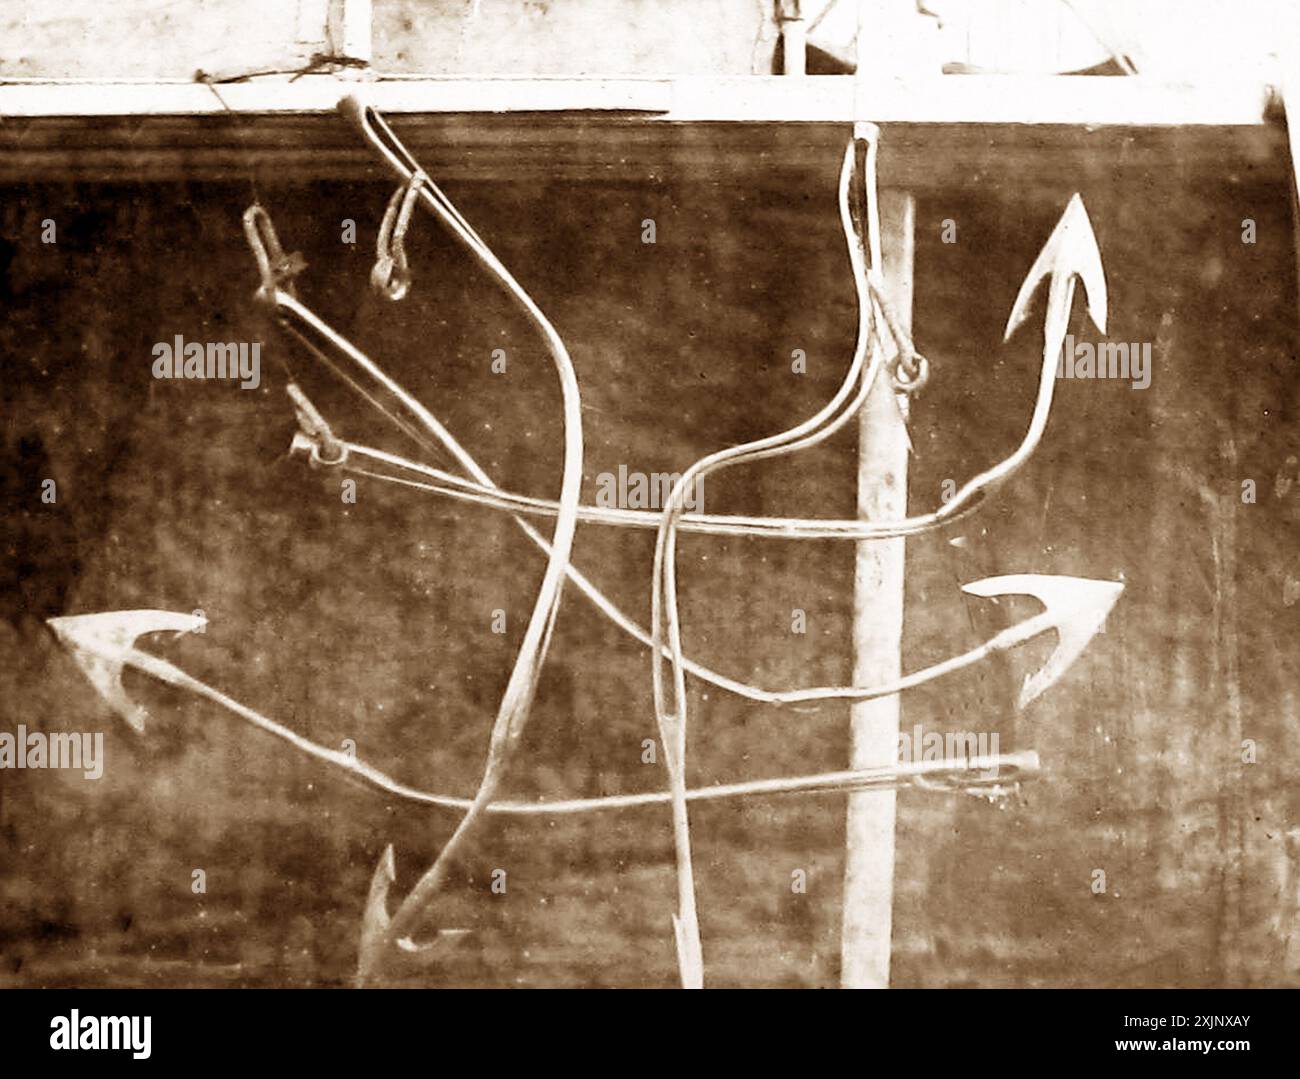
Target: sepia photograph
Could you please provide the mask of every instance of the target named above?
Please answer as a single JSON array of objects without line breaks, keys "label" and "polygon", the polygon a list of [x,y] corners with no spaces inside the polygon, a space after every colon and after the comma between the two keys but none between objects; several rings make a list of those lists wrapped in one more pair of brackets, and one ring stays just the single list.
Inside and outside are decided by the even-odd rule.
[{"label": "sepia photograph", "polygon": [[[32,1043],[51,1052],[161,1059],[164,1001],[126,990],[549,989],[1279,990],[1300,988],[1300,498],[1297,155],[1288,109],[1300,106],[1300,8],[1277,0],[6,0],[0,7],[0,606],[0,987],[39,993]],[[1106,1052],[1250,1053],[1254,994],[1199,1005],[1183,993],[1099,1012],[1088,1034]]]}]

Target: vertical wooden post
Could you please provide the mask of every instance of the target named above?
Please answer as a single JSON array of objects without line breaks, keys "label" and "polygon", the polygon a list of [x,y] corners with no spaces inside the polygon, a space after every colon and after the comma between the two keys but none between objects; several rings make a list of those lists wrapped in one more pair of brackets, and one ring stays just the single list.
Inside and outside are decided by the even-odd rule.
[{"label": "vertical wooden post", "polygon": [[372,58],[372,25],[373,21],[372,0],[330,0],[329,38],[332,51],[335,55],[369,63]]},{"label": "vertical wooden post", "polygon": [[806,72],[806,24],[802,9],[802,0],[779,0],[777,12],[777,17],[781,32],[783,56],[783,74],[789,76],[804,76]]},{"label": "vertical wooden post", "polygon": [[[896,794],[891,790],[849,795],[846,828],[846,859],[841,954],[841,984],[846,988],[888,988],[890,973],[895,836]],[[853,643],[855,685],[871,685],[896,679],[901,671],[905,540],[859,542],[856,553]],[[860,416],[858,464],[858,508],[860,517],[871,520],[904,517],[907,511],[907,478],[910,443],[906,428],[906,399],[896,394],[885,370],[874,384]],[[908,61],[907,44],[915,29],[915,4],[898,0],[864,0],[860,2],[857,50],[859,119],[869,119],[871,81],[897,76]],[[909,194],[883,191],[880,200],[880,257],[885,289],[905,330],[910,333],[912,304],[914,202]],[[851,768],[858,769],[895,764],[901,715],[901,700],[896,695],[851,706]]]},{"label": "vertical wooden post", "polygon": [[295,40],[299,44],[316,46],[322,51],[327,47],[330,0],[297,0],[297,10]]},{"label": "vertical wooden post", "polygon": [[[853,793],[848,800],[841,981],[845,988],[888,987],[891,949],[895,821],[895,791]],[[904,589],[904,539],[859,542],[855,563],[854,685],[874,685],[900,676]],[[863,519],[876,520],[906,516],[909,442],[904,417],[908,403],[893,390],[887,371],[881,372],[861,412],[858,459],[858,511]],[[910,195],[886,191],[880,203],[885,288],[905,329],[911,333],[914,203]],[[894,696],[852,705],[851,769],[893,765],[896,761],[901,708],[900,697]]]}]

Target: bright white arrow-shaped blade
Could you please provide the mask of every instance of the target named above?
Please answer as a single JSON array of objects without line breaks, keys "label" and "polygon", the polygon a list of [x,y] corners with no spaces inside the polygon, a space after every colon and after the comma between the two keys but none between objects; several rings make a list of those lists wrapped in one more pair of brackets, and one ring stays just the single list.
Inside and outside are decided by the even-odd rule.
[{"label": "bright white arrow-shaped blade", "polygon": [[1046,607],[1042,613],[1001,633],[993,640],[994,647],[1010,647],[1026,639],[1026,627],[1032,627],[1034,635],[1054,627],[1058,636],[1057,646],[1045,664],[1026,678],[1019,699],[1021,709],[1039,696],[1059,679],[1103,626],[1124,587],[1122,583],[1053,575],[1013,574],[984,579],[962,586],[967,593],[987,598],[1017,594],[1031,595]]},{"label": "bright white arrow-shaped blade", "polygon": [[1075,193],[1024,280],[1011,310],[1005,332],[1006,339],[1029,317],[1031,301],[1042,279],[1051,274],[1052,280],[1047,317],[1047,348],[1054,355],[1059,352],[1071,303],[1060,301],[1068,295],[1072,299],[1073,279],[1076,275],[1083,281],[1090,317],[1099,330],[1105,333],[1108,311],[1106,285],[1100,252],[1090,219],[1080,196]]},{"label": "bright white arrow-shaped blade", "polygon": [[163,610],[141,609],[52,618],[47,620],[59,639],[71,652],[91,683],[137,732],[144,732],[147,712],[126,694],[121,679],[123,665],[135,652],[134,643],[141,635],[158,632],[197,632],[207,624],[202,616]]}]

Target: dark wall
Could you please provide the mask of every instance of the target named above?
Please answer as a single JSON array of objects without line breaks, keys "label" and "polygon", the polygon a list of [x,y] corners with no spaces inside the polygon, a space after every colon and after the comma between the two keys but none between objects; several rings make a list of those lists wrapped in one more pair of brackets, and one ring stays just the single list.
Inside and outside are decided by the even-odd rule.
[{"label": "dark wall", "polygon": [[[339,984],[351,977],[363,896],[383,845],[395,844],[402,893],[447,839],[456,818],[384,798],[306,760],[212,705],[130,672],[125,685],[152,713],[143,738],[115,718],[39,623],[52,614],[139,607],[206,611],[206,634],[141,642],[233,696],[332,747],[351,737],[363,757],[415,784],[469,795],[544,561],[505,517],[368,481],[346,506],[337,479],[284,456],[293,427],[278,361],[291,364],[343,434],[409,452],[409,446],[266,325],[250,300],[257,279],[239,227],[247,186],[11,187],[2,195],[4,468],[2,729],[105,731],[109,765],[98,782],[59,772],[0,772],[0,951],[8,984]],[[1154,343],[1153,383],[1062,382],[1044,445],[1025,471],[981,513],[948,532],[910,542],[905,666],[916,668],[973,645],[1035,607],[964,598],[958,584],[1003,572],[1072,574],[1127,582],[1107,629],[1048,695],[1017,713],[1019,683],[1050,648],[1044,640],[905,698],[904,725],[1000,733],[1001,750],[1038,749],[1045,775],[1006,802],[918,792],[900,795],[893,976],[896,985],[1300,984],[1296,601],[1300,594],[1292,224],[1286,189],[1244,180],[1206,185],[1175,172],[1115,180],[1102,164],[1079,181],[1107,266],[1113,339]],[[829,165],[820,187],[779,192],[685,180],[622,185],[456,184],[450,194],[547,311],[570,345],[583,387],[587,501],[604,470],[678,471],[709,450],[778,430],[814,412],[833,391],[852,351],[855,311]],[[416,391],[504,485],[548,497],[558,490],[558,393],[549,361],[524,321],[427,217],[411,230],[415,290],[398,306],[373,298],[365,284],[386,186],[283,186],[261,191],[286,245],[306,254],[300,294]],[[440,925],[477,929],[435,963],[390,975],[426,984],[672,984],[672,845],[665,810],[495,823],[467,851],[436,914]],[[1070,194],[1027,183],[1025,191],[972,188],[918,202],[915,333],[935,376],[913,411],[912,501],[918,511],[1011,449],[1027,424],[1036,382],[1039,319],[1004,347],[1000,333],[1020,281]],[[706,960],[713,984],[831,985],[837,981],[844,800],[836,796],[698,806],[693,815]],[[853,549],[842,544],[689,537],[680,546],[687,651],[719,670],[774,688],[848,681]],[[655,737],[647,654],[569,590],[511,794],[552,798],[660,788],[662,768],[640,764],[642,739]],[[848,752],[845,706],[767,709],[692,682],[693,783],[843,768]],[[709,479],[709,511],[851,517],[855,506],[855,432],[799,457]],[[261,388],[153,380],[150,346],[174,337],[265,341]],[[582,528],[574,560],[644,625],[648,617],[652,534]],[[342,218],[359,222],[356,247],[339,242]],[[506,896],[488,890],[494,868],[509,871]],[[44,477],[58,481],[57,505],[39,502]],[[807,350],[808,374],[790,373],[793,348]],[[790,893],[794,868],[808,871],[807,895]],[[656,219],[657,244],[640,243],[642,219]],[[507,375],[489,370],[496,347],[509,352]],[[791,609],[807,611],[808,633],[791,633]],[[939,242],[944,219],[958,222],[958,243]],[[490,632],[495,608],[507,610],[508,634]],[[1257,221],[1258,243],[1241,243],[1244,217]],[[58,244],[40,243],[45,218],[58,224]],[[1242,739],[1257,743],[1257,764],[1241,764]],[[191,893],[193,869],[206,871],[207,894]],[[1258,502],[1241,503],[1242,480],[1256,481]]]}]

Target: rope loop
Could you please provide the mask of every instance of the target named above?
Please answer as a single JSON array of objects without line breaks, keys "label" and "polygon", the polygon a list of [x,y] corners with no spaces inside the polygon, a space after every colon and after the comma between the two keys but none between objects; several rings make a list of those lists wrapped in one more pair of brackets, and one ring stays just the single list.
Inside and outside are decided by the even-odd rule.
[{"label": "rope loop", "polygon": [[262,282],[256,294],[258,298],[266,302],[274,302],[275,292],[281,290],[296,298],[296,293],[293,278],[304,270],[307,264],[300,253],[285,254],[268,213],[260,204],[254,203],[246,209],[243,215],[243,225],[246,237],[257,263]]},{"label": "rope loop", "polygon": [[918,352],[910,336],[903,328],[895,310],[879,282],[873,274],[870,283],[873,299],[880,311],[889,333],[898,351],[890,362],[891,382],[897,391],[912,394],[919,392],[930,378],[930,364],[927,358]]},{"label": "rope loop", "polygon": [[[879,126],[869,122],[857,122],[854,127],[852,144],[854,173],[861,180],[854,185],[855,196],[850,205],[850,214],[869,265],[866,275],[872,306],[879,311],[896,348],[896,354],[888,363],[892,386],[898,393],[916,394],[928,380],[931,370],[928,360],[918,353],[910,335],[904,329],[893,305],[886,294],[883,281],[883,249],[877,177],[877,158],[881,139]],[[883,347],[882,332],[873,316],[870,330]]]},{"label": "rope loop", "polygon": [[928,381],[930,376],[930,364],[927,358],[918,352],[913,351],[909,360],[901,350],[894,358],[891,367],[891,382],[897,391],[909,394],[914,394],[920,391]]},{"label": "rope loop", "polygon": [[411,277],[404,241],[421,188],[430,181],[422,169],[415,169],[407,183],[395,190],[389,201],[378,233],[376,260],[371,272],[371,285],[377,293],[394,302],[402,300],[409,292]]}]

